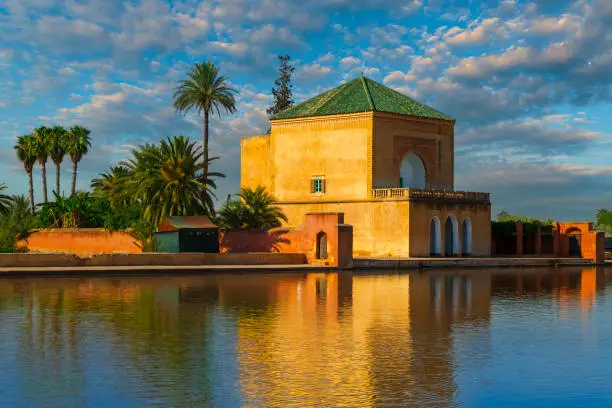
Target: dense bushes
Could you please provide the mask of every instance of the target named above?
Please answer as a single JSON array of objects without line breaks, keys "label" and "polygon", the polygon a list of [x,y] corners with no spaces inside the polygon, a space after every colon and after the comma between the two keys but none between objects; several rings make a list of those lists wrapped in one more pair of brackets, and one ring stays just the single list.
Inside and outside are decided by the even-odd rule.
[{"label": "dense bushes", "polygon": [[523,225],[523,231],[528,234],[535,233],[539,227],[541,228],[543,234],[548,234],[552,232],[553,219],[541,220],[533,217],[517,216],[503,211],[497,215],[497,220],[491,223],[491,228],[493,237],[502,238],[516,236],[516,224],[520,221]]},{"label": "dense bushes", "polygon": [[30,213],[29,204],[28,199],[24,196],[13,196],[7,203],[4,214],[0,215],[0,253],[10,253],[15,252],[17,243],[20,240],[27,237],[29,230],[35,226],[35,218]]},{"label": "dense bushes", "polygon": [[68,198],[55,194],[55,201],[46,203],[41,205],[36,218],[36,227],[41,228],[105,228],[112,231],[127,229],[133,226],[139,220],[140,212],[139,207],[123,205],[111,208],[110,202],[105,198],[94,196],[88,193],[79,192]]}]

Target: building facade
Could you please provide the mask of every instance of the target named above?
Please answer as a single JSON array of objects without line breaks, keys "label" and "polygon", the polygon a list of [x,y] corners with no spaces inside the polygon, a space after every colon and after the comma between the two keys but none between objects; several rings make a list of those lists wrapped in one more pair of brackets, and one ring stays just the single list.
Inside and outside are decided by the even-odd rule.
[{"label": "building facade", "polygon": [[490,226],[490,202],[488,193],[462,192],[454,191],[454,119],[367,78],[361,77],[293,107],[271,118],[271,134],[244,138],[241,144],[241,187],[263,186],[275,196],[289,220],[288,226],[298,227],[307,212],[344,212],[346,224],[354,225],[354,255],[365,257],[413,257],[474,255],[489,256],[491,249]]}]

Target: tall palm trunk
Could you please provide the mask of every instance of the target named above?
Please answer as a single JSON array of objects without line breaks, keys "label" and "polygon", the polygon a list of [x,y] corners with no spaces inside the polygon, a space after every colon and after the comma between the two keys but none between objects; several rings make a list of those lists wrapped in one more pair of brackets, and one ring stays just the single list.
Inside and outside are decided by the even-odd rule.
[{"label": "tall palm trunk", "polygon": [[73,163],[73,170],[71,188],[71,195],[72,197],[75,193],[76,181],[77,173],[77,169],[78,163],[79,162],[75,161]]},{"label": "tall palm trunk", "polygon": [[209,152],[208,154],[209,134],[209,111],[206,109],[204,109],[204,128],[203,151],[204,169],[203,167],[204,180],[208,179],[207,178],[208,172],[208,160]]},{"label": "tall palm trunk", "polygon": [[29,186],[29,194],[30,212],[33,216],[34,214],[34,197],[33,180],[33,176],[32,171],[28,171],[30,172],[27,172],[28,176]]},{"label": "tall palm trunk", "polygon": [[44,161],[42,164],[42,173],[43,193],[43,197],[44,203],[48,203],[47,182],[46,168],[46,164]]},{"label": "tall palm trunk", "polygon": [[60,195],[60,171],[61,165],[60,163],[56,163],[56,191],[57,195]]}]

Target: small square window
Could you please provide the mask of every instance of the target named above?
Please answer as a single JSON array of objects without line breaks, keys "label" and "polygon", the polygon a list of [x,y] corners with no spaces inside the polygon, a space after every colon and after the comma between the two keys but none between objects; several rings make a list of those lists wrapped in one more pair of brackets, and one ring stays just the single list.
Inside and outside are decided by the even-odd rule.
[{"label": "small square window", "polygon": [[312,178],[311,183],[311,193],[316,194],[324,194],[325,192],[325,180],[323,176],[317,176]]}]

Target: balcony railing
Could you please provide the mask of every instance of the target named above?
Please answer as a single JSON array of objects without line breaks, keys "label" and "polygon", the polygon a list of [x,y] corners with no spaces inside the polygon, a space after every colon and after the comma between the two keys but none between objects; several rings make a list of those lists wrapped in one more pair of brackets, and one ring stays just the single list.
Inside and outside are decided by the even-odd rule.
[{"label": "balcony railing", "polygon": [[389,188],[385,189],[372,189],[372,197],[376,199],[392,199],[405,198],[414,201],[458,201],[481,202],[489,202],[490,198],[489,193],[456,191],[438,190],[432,190],[409,188]]}]

